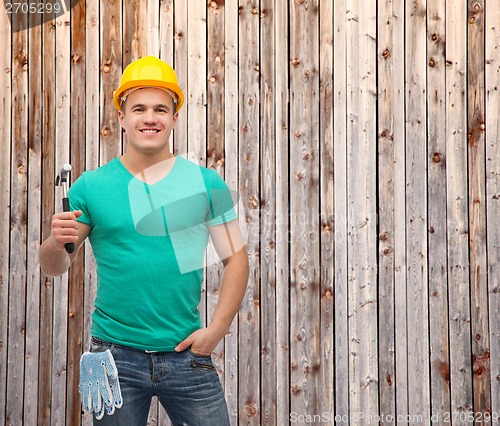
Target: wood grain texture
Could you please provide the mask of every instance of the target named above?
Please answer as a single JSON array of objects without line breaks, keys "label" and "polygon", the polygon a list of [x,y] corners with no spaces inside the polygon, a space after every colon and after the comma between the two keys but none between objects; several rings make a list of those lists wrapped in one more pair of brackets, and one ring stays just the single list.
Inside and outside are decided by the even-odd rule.
[{"label": "wood grain texture", "polygon": [[[500,10],[488,6],[485,15],[485,84],[486,124],[485,157],[486,187],[487,241],[488,291],[488,297],[490,337],[490,354],[500,352],[500,249],[500,230],[498,226],[491,226],[492,223],[500,223],[500,167],[497,160],[500,156],[500,149],[496,139],[500,131],[500,98],[498,89],[500,82],[500,53],[498,47],[500,43],[500,35],[498,31],[500,24]],[[500,407],[500,358],[492,356],[490,368],[491,404],[491,413],[499,413]]]},{"label": "wood grain texture", "polygon": [[[7,47],[0,54],[0,229],[0,424],[92,425],[92,416],[82,414],[77,389],[79,355],[89,347],[91,317],[97,285],[96,263],[88,241],[68,274],[52,279],[40,273],[37,256],[38,245],[50,235],[51,215],[61,209],[61,190],[53,185],[62,163],[73,163],[72,181],[123,153],[124,141],[112,99],[124,66],[138,57],[153,53],[173,65],[186,96],[171,142],[173,152],[215,169],[238,195],[239,222],[246,236],[251,269],[248,291],[227,336],[214,351],[214,360],[224,389],[232,425],[261,425],[374,423],[382,415],[385,424],[416,423],[444,423],[445,412],[471,416],[500,412],[500,362],[494,355],[500,350],[499,271],[500,170],[498,165],[500,13],[491,1],[418,0],[363,2],[356,0],[195,0],[82,0],[68,13],[49,23],[12,33],[4,4],[0,4],[0,37]],[[204,322],[209,322],[218,300],[221,269],[213,252],[208,252],[201,310]],[[171,423],[163,407],[153,399],[148,424],[167,426]]]}]

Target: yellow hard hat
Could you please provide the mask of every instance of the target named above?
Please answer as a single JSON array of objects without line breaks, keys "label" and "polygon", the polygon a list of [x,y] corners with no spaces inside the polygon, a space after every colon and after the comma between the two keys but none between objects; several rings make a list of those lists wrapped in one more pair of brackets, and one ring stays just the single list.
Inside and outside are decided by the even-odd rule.
[{"label": "yellow hard hat", "polygon": [[119,112],[121,109],[122,98],[132,89],[144,87],[156,87],[165,89],[171,94],[175,94],[176,112],[179,111],[184,101],[184,95],[178,84],[176,73],[170,65],[154,56],[146,56],[131,63],[126,67],[122,75],[119,87],[113,94],[114,103]]}]

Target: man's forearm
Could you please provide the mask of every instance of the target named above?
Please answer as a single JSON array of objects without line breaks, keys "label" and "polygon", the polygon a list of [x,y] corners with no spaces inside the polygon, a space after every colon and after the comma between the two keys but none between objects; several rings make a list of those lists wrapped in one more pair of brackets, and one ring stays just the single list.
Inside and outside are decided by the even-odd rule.
[{"label": "man's forearm", "polygon": [[39,262],[43,273],[48,276],[57,276],[61,275],[67,271],[71,263],[71,259],[65,249],[61,249],[55,246],[52,235],[41,244],[38,254],[39,256]]},{"label": "man's forearm", "polygon": [[214,329],[219,333],[221,338],[227,333],[234,318],[239,309],[246,290],[249,273],[248,258],[245,246],[237,253],[230,258],[224,269],[221,280],[221,287],[219,299],[211,321],[208,327]]}]

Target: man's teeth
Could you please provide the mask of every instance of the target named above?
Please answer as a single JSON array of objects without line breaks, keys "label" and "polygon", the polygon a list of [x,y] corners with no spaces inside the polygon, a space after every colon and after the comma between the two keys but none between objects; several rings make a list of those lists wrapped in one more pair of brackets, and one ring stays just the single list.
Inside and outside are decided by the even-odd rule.
[{"label": "man's teeth", "polygon": [[143,133],[153,134],[159,132],[159,130],[153,129],[144,129],[140,131]]}]

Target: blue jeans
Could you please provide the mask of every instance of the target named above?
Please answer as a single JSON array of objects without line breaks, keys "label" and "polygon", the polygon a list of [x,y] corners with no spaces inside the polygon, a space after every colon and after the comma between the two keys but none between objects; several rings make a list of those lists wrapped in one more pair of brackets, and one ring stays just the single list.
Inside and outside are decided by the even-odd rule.
[{"label": "blue jeans", "polygon": [[230,424],[222,386],[210,356],[197,355],[188,350],[179,353],[173,352],[156,352],[152,353],[103,341],[92,337],[91,352],[99,352],[110,349],[116,364],[123,401],[123,406],[115,411],[114,415],[105,415],[100,421],[94,418],[93,425],[104,426],[118,425],[123,426],[146,426],[152,398],[156,395],[165,409],[173,425],[206,426],[224,426]]}]

